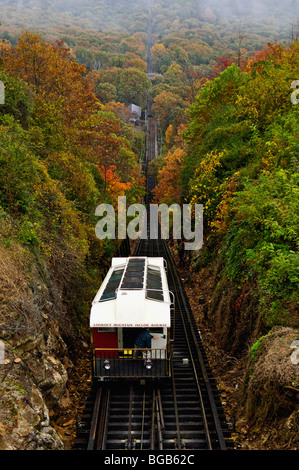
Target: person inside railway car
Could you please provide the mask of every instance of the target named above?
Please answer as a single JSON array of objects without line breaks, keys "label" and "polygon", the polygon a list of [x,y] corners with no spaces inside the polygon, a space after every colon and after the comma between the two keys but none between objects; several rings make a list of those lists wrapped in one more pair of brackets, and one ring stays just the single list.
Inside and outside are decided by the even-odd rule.
[{"label": "person inside railway car", "polygon": [[[154,339],[159,339],[159,337],[157,336],[152,336],[150,333],[148,328],[142,330],[137,337],[135,341],[135,345],[134,358],[138,358],[138,349],[147,349],[145,348],[151,349],[151,340]],[[150,351],[148,351],[146,355],[146,358],[148,358],[150,353]]]}]

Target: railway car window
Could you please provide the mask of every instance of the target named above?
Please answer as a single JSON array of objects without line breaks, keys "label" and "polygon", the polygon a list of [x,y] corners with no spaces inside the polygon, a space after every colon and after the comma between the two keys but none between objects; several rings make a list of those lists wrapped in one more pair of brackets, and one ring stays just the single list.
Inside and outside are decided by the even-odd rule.
[{"label": "railway car window", "polygon": [[129,260],[123,279],[120,289],[142,289],[144,284],[144,280],[145,260],[143,259],[139,260],[133,259]]},{"label": "railway car window", "polygon": [[155,267],[148,267],[147,270],[147,297],[153,300],[156,300],[163,301],[164,299],[162,283],[161,273],[159,268]]},{"label": "railway car window", "polygon": [[104,290],[100,299],[101,301],[106,300],[110,300],[116,297],[116,290],[119,286],[124,270],[124,267],[120,269],[116,269],[113,271],[111,276]]}]

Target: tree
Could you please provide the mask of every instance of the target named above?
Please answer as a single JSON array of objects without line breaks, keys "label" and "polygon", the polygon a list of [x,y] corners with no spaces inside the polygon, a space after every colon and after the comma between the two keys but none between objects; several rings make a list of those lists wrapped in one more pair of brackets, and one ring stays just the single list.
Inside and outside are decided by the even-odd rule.
[{"label": "tree", "polygon": [[241,67],[241,59],[242,49],[242,45],[246,37],[246,35],[243,28],[240,26],[239,25],[237,36],[238,54],[238,58],[237,63],[238,67]]},{"label": "tree", "polygon": [[167,70],[164,75],[164,82],[172,86],[178,87],[183,85],[185,80],[185,76],[180,65],[178,64],[171,64],[169,68]]},{"label": "tree", "polygon": [[146,74],[140,70],[135,68],[130,68],[121,70],[117,78],[117,97],[118,101],[123,102],[127,104],[133,103],[141,107],[144,104],[147,92],[150,87],[151,83]]},{"label": "tree", "polygon": [[171,124],[177,127],[180,124],[186,122],[186,116],[187,104],[180,97],[175,94],[171,92],[163,91],[154,98],[153,110],[155,114],[160,121],[161,125],[164,130]]},{"label": "tree", "polygon": [[21,78],[28,84],[33,92],[38,94],[45,102],[54,101],[63,105],[63,112],[64,118],[68,121],[82,118],[92,110],[96,109],[96,100],[91,83],[84,78],[87,72],[85,67],[80,65],[73,60],[69,50],[62,41],[55,44],[46,43],[38,34],[24,33],[19,39],[17,46],[5,54],[3,61],[4,69],[12,75]]},{"label": "tree", "polygon": [[173,152],[169,152],[165,159],[162,169],[158,173],[158,183],[153,191],[154,197],[154,202],[159,203],[167,203],[165,204],[180,203],[181,201],[181,195],[180,176],[182,161],[185,155],[184,149],[176,148]]},{"label": "tree", "polygon": [[103,83],[99,82],[96,84],[95,91],[96,95],[102,103],[107,103],[116,99],[117,94],[117,90],[116,86],[111,83],[105,82]]},{"label": "tree", "polygon": [[118,196],[124,195],[126,191],[130,189],[131,183],[122,183],[116,171],[116,166],[114,165],[107,166],[101,165],[103,166],[96,165],[96,169],[97,168],[103,180],[103,187],[104,195],[107,197],[106,202],[110,201],[112,203],[116,206],[118,200]]},{"label": "tree", "polygon": [[152,48],[151,51],[153,70],[158,73],[163,73],[171,64],[172,59],[170,54],[167,50],[163,44],[156,43]]},{"label": "tree", "polygon": [[146,73],[147,71],[147,64],[145,61],[138,57],[131,57],[133,58],[129,58],[124,62],[123,67],[126,68],[134,68]]}]

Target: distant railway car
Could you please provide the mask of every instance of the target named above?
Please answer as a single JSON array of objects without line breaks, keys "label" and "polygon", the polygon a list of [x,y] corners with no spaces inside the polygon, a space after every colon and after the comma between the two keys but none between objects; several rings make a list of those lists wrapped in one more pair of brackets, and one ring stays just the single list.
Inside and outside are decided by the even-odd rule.
[{"label": "distant railway car", "polygon": [[171,335],[171,314],[174,304],[174,295],[169,291],[167,279],[165,259],[157,257],[130,257],[128,258],[113,258],[110,268],[103,282],[92,303],[90,318],[91,335],[93,354],[93,376],[95,380],[130,379],[148,379],[169,377],[170,373],[169,363],[171,354],[172,341]]}]

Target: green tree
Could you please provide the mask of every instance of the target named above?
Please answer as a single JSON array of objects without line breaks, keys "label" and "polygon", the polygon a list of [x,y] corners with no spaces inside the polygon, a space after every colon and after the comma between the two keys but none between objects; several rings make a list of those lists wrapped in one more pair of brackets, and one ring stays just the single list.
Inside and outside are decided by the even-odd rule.
[{"label": "green tree", "polygon": [[150,81],[145,73],[138,69],[131,68],[121,70],[117,78],[117,97],[118,101],[123,102],[127,104],[133,103],[140,106],[144,105],[147,92],[149,89],[151,84]]}]

